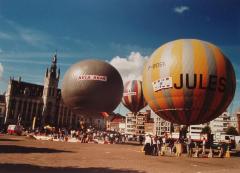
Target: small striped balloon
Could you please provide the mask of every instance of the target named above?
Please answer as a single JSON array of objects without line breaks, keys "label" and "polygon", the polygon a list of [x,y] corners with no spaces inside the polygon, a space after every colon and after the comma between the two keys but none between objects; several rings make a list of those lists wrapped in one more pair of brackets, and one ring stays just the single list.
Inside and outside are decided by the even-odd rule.
[{"label": "small striped balloon", "polygon": [[193,39],[179,39],[165,44],[156,50],[151,56],[144,68],[143,77],[143,93],[146,100],[149,105],[154,112],[164,119],[174,123],[188,125],[208,122],[216,118],[224,111],[225,111],[232,100],[235,92],[236,84],[235,72],[231,63],[221,51],[219,48],[212,44],[204,41]]},{"label": "small striped balloon", "polygon": [[135,113],[139,111],[146,106],[146,104],[145,100],[143,96],[142,87],[142,82],[139,80],[131,80],[133,81],[128,81],[124,86],[124,91],[122,101],[123,105],[127,108],[132,112]]}]

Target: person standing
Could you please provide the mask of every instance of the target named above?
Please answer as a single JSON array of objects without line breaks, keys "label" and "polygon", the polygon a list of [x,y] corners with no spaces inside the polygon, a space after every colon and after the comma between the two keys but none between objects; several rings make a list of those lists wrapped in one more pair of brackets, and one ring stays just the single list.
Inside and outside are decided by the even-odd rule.
[{"label": "person standing", "polygon": [[144,147],[145,155],[151,155],[151,149],[152,141],[150,135],[147,135],[145,139],[145,146]]},{"label": "person standing", "polygon": [[159,137],[158,141],[157,145],[158,144],[159,153],[161,153],[163,142],[162,137]]},{"label": "person standing", "polygon": [[140,145],[142,145],[143,141],[143,136],[141,135],[140,134],[139,139]]},{"label": "person standing", "polygon": [[202,154],[205,154],[206,140],[204,136],[202,143]]},{"label": "person standing", "polygon": [[172,155],[174,146],[174,141],[171,137],[169,140],[169,145],[168,145],[170,153],[170,155]]},{"label": "person standing", "polygon": [[153,135],[152,140],[152,155],[157,156],[158,156],[158,152],[159,152],[158,148],[158,144],[157,140],[158,142],[158,137],[156,136],[154,137]]},{"label": "person standing", "polygon": [[192,142],[190,134],[188,138],[187,139],[187,143],[186,141],[187,147],[187,155],[188,157],[192,157]]}]

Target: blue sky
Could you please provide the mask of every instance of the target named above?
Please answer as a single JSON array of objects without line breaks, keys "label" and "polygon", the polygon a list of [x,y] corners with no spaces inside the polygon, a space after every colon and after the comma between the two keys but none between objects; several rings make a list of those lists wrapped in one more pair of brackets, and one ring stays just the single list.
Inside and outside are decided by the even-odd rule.
[{"label": "blue sky", "polygon": [[236,0],[128,0],[39,0],[0,0],[0,75],[2,76],[0,80],[0,93],[6,90],[8,80],[10,76],[22,76],[23,80],[40,84],[42,84],[44,73],[50,62],[51,57],[56,49],[58,53],[59,65],[61,72],[61,78],[70,65],[82,59],[91,58],[107,60],[112,63],[118,66],[123,78],[138,78],[140,74],[139,68],[155,49],[166,42],[181,38],[195,38],[205,40],[213,43],[220,47],[233,63],[237,77],[237,92],[233,103],[230,109],[236,109],[240,104],[239,99],[240,95],[239,84],[240,46],[240,1]]}]

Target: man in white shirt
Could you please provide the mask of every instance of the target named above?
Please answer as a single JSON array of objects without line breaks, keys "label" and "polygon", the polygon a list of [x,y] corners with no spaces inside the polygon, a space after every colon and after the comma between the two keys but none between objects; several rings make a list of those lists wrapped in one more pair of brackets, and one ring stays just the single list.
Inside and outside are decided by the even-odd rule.
[{"label": "man in white shirt", "polygon": [[146,135],[145,140],[145,146],[144,147],[145,155],[151,155],[151,153],[152,149],[151,151],[152,141],[150,135]]},{"label": "man in white shirt", "polygon": [[206,140],[204,136],[202,143],[202,154],[205,154]]}]

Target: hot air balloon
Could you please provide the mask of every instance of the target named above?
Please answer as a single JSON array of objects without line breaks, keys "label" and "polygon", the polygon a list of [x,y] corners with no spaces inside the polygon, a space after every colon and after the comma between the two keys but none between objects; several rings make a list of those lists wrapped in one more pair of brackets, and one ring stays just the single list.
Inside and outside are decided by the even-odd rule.
[{"label": "hot air balloon", "polygon": [[144,68],[143,77],[143,91],[145,99],[153,111],[158,115],[164,119],[174,123],[188,125],[205,123],[214,119],[227,109],[233,98],[235,92],[236,84],[235,72],[231,63],[218,47],[208,42],[194,39],[179,39],[165,44],[156,50],[151,56]]},{"label": "hot air balloon", "polygon": [[71,66],[67,71],[64,76],[62,84],[62,97],[65,104],[72,109],[72,111],[76,113],[103,112],[112,112],[118,105],[121,101],[122,96],[123,92],[123,84],[122,79],[118,71],[111,65],[109,63],[97,60],[83,60]]},{"label": "hot air balloon", "polygon": [[124,86],[124,91],[122,101],[123,105],[131,111],[131,112],[136,113],[146,106],[146,102],[143,96],[142,87],[142,82],[139,80],[131,80],[133,81],[128,81]]},{"label": "hot air balloon", "polygon": [[109,117],[109,113],[105,112],[101,112],[101,114],[104,118],[108,118]]}]

